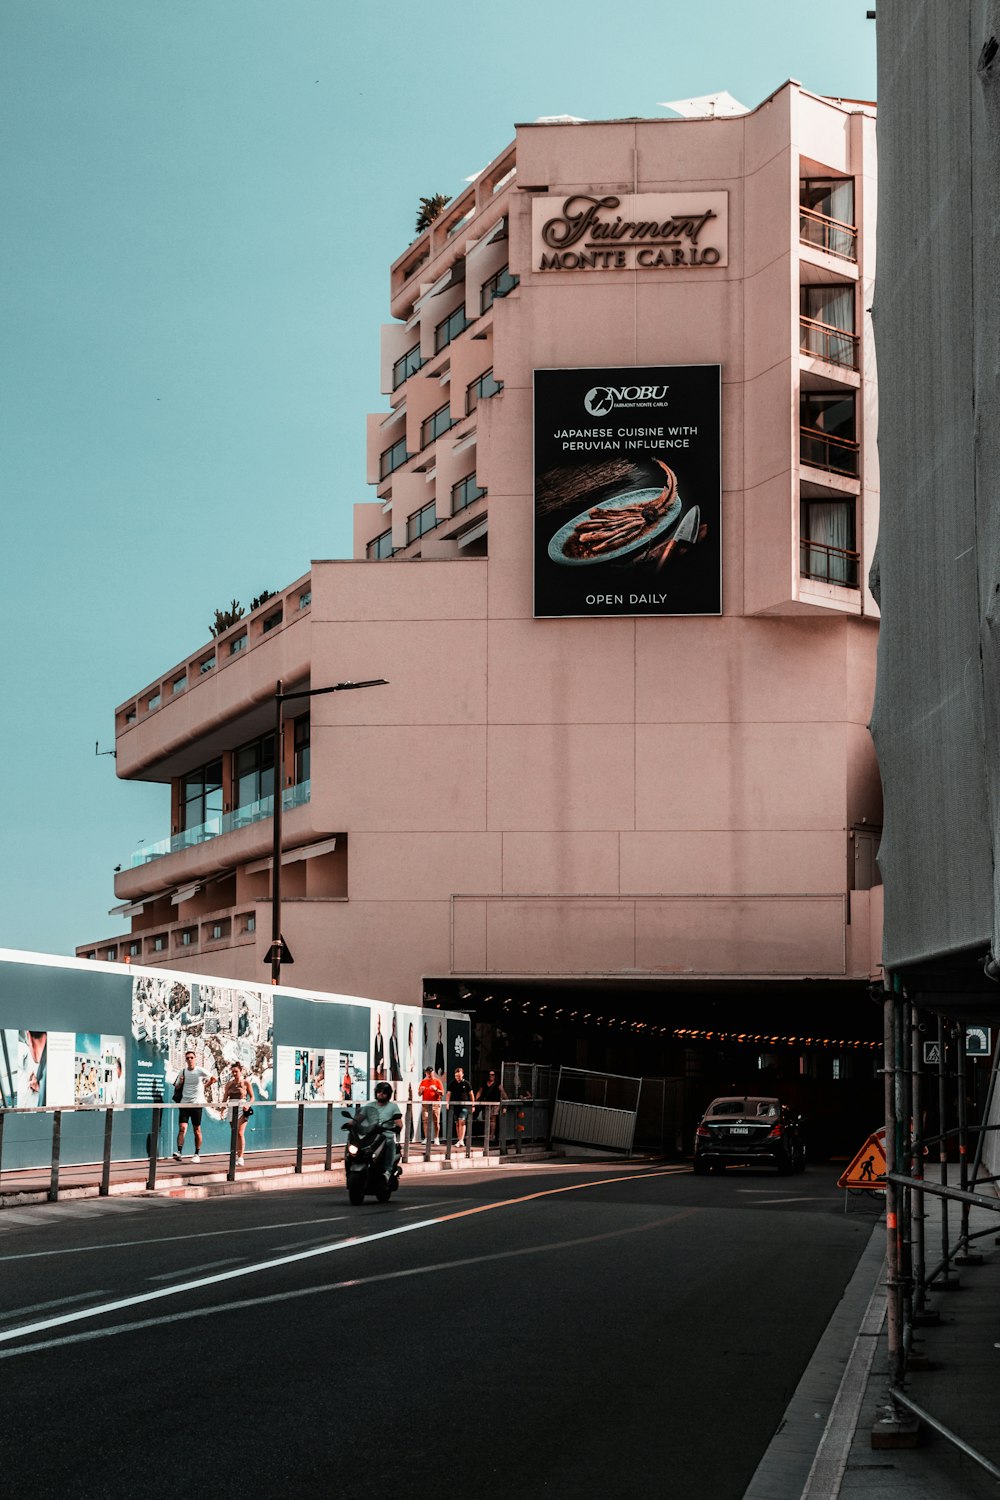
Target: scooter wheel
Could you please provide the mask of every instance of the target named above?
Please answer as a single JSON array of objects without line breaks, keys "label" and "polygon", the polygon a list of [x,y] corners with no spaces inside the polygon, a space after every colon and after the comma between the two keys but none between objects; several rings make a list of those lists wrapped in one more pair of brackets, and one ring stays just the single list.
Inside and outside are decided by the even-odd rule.
[{"label": "scooter wheel", "polygon": [[387,1203],[391,1197],[392,1188],[387,1184],[376,1189],[375,1196],[379,1203]]},{"label": "scooter wheel", "polygon": [[359,1206],[363,1204],[365,1196],[364,1184],[351,1184],[348,1185],[348,1190],[350,1203],[354,1206]]}]

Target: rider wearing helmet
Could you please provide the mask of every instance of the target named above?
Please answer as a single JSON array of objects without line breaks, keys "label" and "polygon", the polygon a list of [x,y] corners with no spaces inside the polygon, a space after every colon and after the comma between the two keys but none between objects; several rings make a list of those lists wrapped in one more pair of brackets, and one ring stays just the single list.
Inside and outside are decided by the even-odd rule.
[{"label": "rider wearing helmet", "polygon": [[398,1152],[397,1139],[402,1127],[402,1113],[399,1106],[392,1097],[392,1085],[386,1081],[381,1081],[376,1084],[374,1092],[375,1107],[385,1140],[384,1173],[387,1181],[391,1176]]}]

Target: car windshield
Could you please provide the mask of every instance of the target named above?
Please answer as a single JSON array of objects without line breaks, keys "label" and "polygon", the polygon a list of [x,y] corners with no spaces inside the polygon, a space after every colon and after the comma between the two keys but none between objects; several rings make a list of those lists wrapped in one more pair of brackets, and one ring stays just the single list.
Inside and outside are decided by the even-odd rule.
[{"label": "car windshield", "polygon": [[708,1114],[714,1117],[775,1118],[780,1114],[780,1105],[775,1099],[743,1098],[726,1098],[715,1100],[709,1107]]}]

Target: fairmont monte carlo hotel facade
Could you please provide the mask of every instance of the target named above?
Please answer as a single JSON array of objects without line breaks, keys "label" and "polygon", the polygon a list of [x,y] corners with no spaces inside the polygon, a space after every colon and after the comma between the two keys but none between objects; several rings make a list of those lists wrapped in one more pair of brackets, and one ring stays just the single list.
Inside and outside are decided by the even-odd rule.
[{"label": "fairmont monte carlo hotel facade", "polygon": [[[881,1026],[868,994],[881,954],[880,785],[869,731],[879,615],[867,582],[878,525],[877,398],[870,320],[875,254],[875,119],[872,105],[816,96],[791,81],[755,108],[679,119],[541,120],[527,126],[390,266],[379,410],[368,418],[368,498],[355,506],[354,558],[311,563],[310,569],[127,699],[115,712],[118,776],[163,783],[163,821],[115,874],[117,934],[79,947],[76,954],[261,982],[268,977],[275,797],[281,796],[281,932],[295,962],[288,984],[400,1004],[462,1007],[503,1046],[568,1061],[668,1070],[668,1050],[716,1034],[765,1052],[790,1042],[805,1069],[846,1077],[831,1055]],[[371,691],[319,693],[315,689],[381,680]],[[280,744],[274,734],[277,684],[285,696]]]}]

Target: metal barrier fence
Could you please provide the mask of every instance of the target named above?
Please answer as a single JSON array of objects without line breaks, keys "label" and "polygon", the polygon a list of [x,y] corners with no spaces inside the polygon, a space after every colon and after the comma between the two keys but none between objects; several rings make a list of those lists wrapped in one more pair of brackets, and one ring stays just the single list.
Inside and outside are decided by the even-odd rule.
[{"label": "metal barrier fence", "polygon": [[[990,1122],[995,1112],[1000,1046],[995,1049],[980,1123],[970,1122],[968,1065],[964,1027],[918,1007],[902,993],[887,991],[884,1003],[886,1147],[887,1329],[890,1401],[934,1429],[998,1480],[1000,1468],[907,1395],[905,1381],[914,1328],[932,1319],[926,1308],[927,1292],[956,1286],[953,1266],[973,1266],[983,1259],[969,1248],[972,1241],[997,1233],[1000,1223],[972,1233],[969,1214],[973,1207],[1000,1215],[999,1174],[983,1170],[986,1142],[1000,1127]],[[940,1258],[929,1271],[925,1226],[925,1194],[941,1200]],[[922,1045],[936,1023],[936,1063],[925,1064]],[[949,1182],[949,1149],[957,1148],[958,1186]],[[957,1237],[953,1238],[948,1206],[955,1203],[959,1213]],[[925,1162],[936,1153],[938,1181],[929,1180]]]},{"label": "metal barrier fence", "polygon": [[[514,1100],[497,1103],[484,1101],[467,1106],[464,1116],[457,1105],[402,1103],[401,1158],[405,1164],[415,1154],[433,1160],[435,1143],[424,1122],[437,1123],[438,1154],[446,1161],[459,1156],[488,1158],[520,1153],[528,1142],[548,1138],[549,1107],[547,1101]],[[51,1144],[47,1169],[49,1178],[48,1200],[58,1201],[61,1177],[68,1164],[63,1158],[65,1117],[103,1118],[101,1161],[76,1162],[71,1165],[99,1168],[98,1196],[109,1196],[113,1162],[146,1161],[146,1190],[155,1189],[160,1163],[170,1158],[171,1150],[161,1148],[161,1135],[183,1106],[168,1103],[153,1104],[0,1108],[0,1189],[4,1181],[4,1132],[8,1118],[23,1117],[34,1121],[51,1116]],[[283,1110],[295,1113],[295,1145],[273,1144],[253,1154],[273,1152],[294,1153],[294,1173],[302,1174],[306,1150],[322,1150],[324,1171],[332,1171],[335,1145],[340,1145],[345,1116],[352,1116],[361,1105],[347,1106],[337,1101],[265,1101],[254,1099],[253,1111]],[[149,1122],[145,1157],[113,1157],[115,1115],[131,1120],[141,1115]],[[230,1131],[227,1181],[236,1181],[240,1148],[239,1125],[244,1105],[239,1101],[226,1109]],[[307,1144],[307,1115],[323,1117],[319,1143]]]}]

